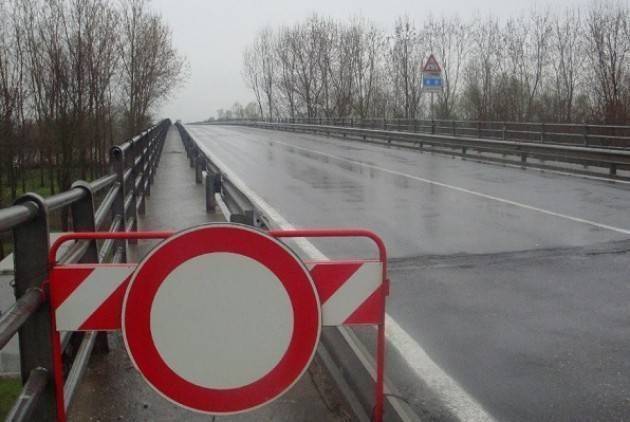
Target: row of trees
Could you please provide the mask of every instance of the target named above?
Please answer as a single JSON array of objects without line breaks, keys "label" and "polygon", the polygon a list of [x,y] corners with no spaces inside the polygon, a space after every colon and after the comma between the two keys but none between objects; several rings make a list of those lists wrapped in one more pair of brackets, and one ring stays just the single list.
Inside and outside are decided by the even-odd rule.
[{"label": "row of trees", "polygon": [[244,119],[256,119],[260,118],[259,105],[255,102],[251,102],[244,106],[239,103],[240,102],[235,102],[230,109],[218,109],[216,112],[216,117],[212,116],[206,121],[221,120]]},{"label": "row of trees", "polygon": [[[255,96],[259,116],[266,117],[319,117],[456,118],[486,120],[525,121],[531,120],[576,122],[589,121],[612,123],[626,122],[630,114],[630,10],[616,1],[598,1],[583,9],[573,8],[557,13],[535,10],[503,20],[493,17],[478,17],[463,21],[458,16],[430,17],[418,24],[409,16],[402,16],[396,22],[392,33],[363,18],[342,22],[316,15],[290,26],[263,29],[243,54],[243,77]],[[443,67],[444,91],[432,96],[421,91],[421,66],[432,52]]]},{"label": "row of trees", "polygon": [[6,197],[14,198],[19,190],[24,191],[33,181],[49,192],[67,189],[75,177],[93,178],[101,174],[107,162],[109,147],[149,125],[153,107],[169,95],[182,78],[185,63],[173,47],[170,29],[162,17],[150,9],[145,0],[123,0],[116,2],[105,0],[0,0],[0,206]]}]

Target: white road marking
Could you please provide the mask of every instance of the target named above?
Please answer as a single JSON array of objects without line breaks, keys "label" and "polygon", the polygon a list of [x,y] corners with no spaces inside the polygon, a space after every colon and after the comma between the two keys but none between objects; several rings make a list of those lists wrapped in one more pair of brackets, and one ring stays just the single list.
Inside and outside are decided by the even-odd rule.
[{"label": "white road marking", "polygon": [[574,222],[581,223],[608,230],[623,234],[630,234],[630,229],[626,229],[605,224],[590,220],[572,216],[541,208],[515,201],[456,186],[394,170],[374,165],[351,159],[341,157],[308,148],[298,146],[275,140],[273,142],[297,149],[320,155],[332,159],[357,165],[386,173],[411,179],[417,181],[457,191],[486,199],[510,205],[552,216],[569,220]]},{"label": "white road marking", "polygon": [[[430,389],[435,392],[449,410],[462,421],[495,421],[475,399],[470,396],[464,389],[433,361],[417,341],[412,338],[396,321],[387,314],[386,319],[386,333],[389,343],[394,346],[419,378],[423,380]],[[272,220],[280,229],[289,230],[296,228],[283,217],[283,216],[252,190],[234,173],[228,172],[231,181]],[[313,260],[325,260],[329,258],[307,239],[300,238],[295,241],[307,256]],[[227,172],[228,167],[202,143],[196,143],[200,148],[218,167]]]}]

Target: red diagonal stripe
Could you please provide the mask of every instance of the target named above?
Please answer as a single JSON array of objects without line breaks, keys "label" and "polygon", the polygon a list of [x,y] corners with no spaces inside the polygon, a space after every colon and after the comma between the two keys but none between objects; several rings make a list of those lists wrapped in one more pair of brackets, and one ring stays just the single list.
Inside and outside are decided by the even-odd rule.
[{"label": "red diagonal stripe", "polygon": [[314,282],[320,299],[320,303],[325,303],[360,267],[363,263],[344,263],[328,262],[324,263],[316,264],[310,271],[312,277]]},{"label": "red diagonal stripe", "polygon": [[344,325],[359,324],[378,324],[383,322],[384,316],[384,307],[385,303],[384,286],[380,285],[373,293],[344,321]]},{"label": "red diagonal stripe", "polygon": [[121,329],[121,323],[122,307],[127,286],[131,277],[131,273],[102,304],[90,316],[81,326],[78,330],[96,330],[100,331],[107,330],[117,330]]},{"label": "red diagonal stripe", "polygon": [[51,304],[53,309],[57,309],[77,288],[92,272],[95,268],[87,267],[56,267],[52,269],[50,279],[50,286]]}]

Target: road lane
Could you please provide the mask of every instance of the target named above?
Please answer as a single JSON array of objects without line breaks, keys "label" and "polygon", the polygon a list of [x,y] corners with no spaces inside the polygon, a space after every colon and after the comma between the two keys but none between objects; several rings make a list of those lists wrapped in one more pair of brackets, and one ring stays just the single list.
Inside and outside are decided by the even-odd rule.
[{"label": "road lane", "polygon": [[[590,279],[574,271],[551,271],[546,268],[573,268],[575,256],[590,256],[584,249],[601,242],[597,254],[607,257],[615,247],[619,255],[618,241],[629,237],[625,232],[630,222],[624,211],[630,203],[627,186],[566,176],[496,166],[321,137],[243,128],[188,126],[192,136],[209,147],[242,180],[295,225],[310,226],[351,225],[372,228],[384,237],[394,257],[407,259],[395,261],[392,270],[394,286],[388,312],[477,399],[501,419],[516,420],[551,417],[571,419],[570,415],[619,415],[629,406],[621,398],[630,383],[625,375],[617,376],[611,384],[619,394],[608,394],[608,405],[587,405],[593,377],[606,384],[615,370],[626,369],[619,355],[612,353],[601,373],[585,364],[589,357],[600,362],[602,350],[591,347],[597,326],[604,326],[626,316],[622,308],[601,312],[613,300],[625,300],[629,292],[623,288],[624,260],[589,259],[599,271],[598,290],[592,291]],[[414,377],[405,376],[404,363],[394,362],[392,370],[414,403],[422,401]],[[452,258],[462,254],[485,254],[508,266],[511,272],[476,260],[484,256],[458,257],[474,261],[454,266],[453,272],[439,272]],[[628,330],[608,331],[607,341],[618,348],[627,346]],[[566,291],[584,299],[581,307],[567,306]],[[581,330],[569,322],[590,317],[593,323]],[[555,344],[557,354],[570,354],[560,364],[551,352]],[[341,247],[321,244],[325,253],[336,253]],[[525,375],[514,377],[514,368],[527,367]],[[570,389],[557,385],[569,379],[577,387]],[[571,358],[571,351],[579,346],[582,358]],[[557,257],[549,267],[541,260],[547,256]],[[545,316],[551,323],[541,324],[535,313]],[[497,285],[505,289],[502,294],[486,295],[487,291],[497,292]],[[562,331],[568,331],[563,342],[556,341]],[[558,318],[555,306],[562,311],[563,318]],[[533,360],[541,365],[522,365]],[[530,271],[540,265],[545,271]],[[543,255],[529,255],[535,249]],[[518,312],[529,307],[530,313]],[[557,274],[546,281],[547,274]]]},{"label": "road lane", "polygon": [[[289,221],[318,226],[359,224],[382,233],[394,257],[434,254],[505,252],[547,247],[581,246],[603,241],[625,239],[627,235],[491,200],[370,168],[291,147],[291,143],[327,154],[378,165],[385,168],[429,179],[540,208],[629,230],[630,222],[621,210],[630,208],[630,197],[625,186],[611,185],[601,182],[451,159],[444,156],[383,149],[375,146],[306,135],[252,129],[205,126],[190,126],[191,134],[201,139],[249,185],[264,198],[283,212]],[[455,164],[462,164],[461,172]],[[553,187],[555,178],[560,181]]]}]

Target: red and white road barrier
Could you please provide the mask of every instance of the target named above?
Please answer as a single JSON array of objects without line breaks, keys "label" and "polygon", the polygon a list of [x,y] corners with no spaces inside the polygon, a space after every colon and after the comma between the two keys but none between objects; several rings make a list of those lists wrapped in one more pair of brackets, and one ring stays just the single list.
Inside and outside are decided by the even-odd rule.
[{"label": "red and white road barrier", "polygon": [[[195,411],[217,415],[240,413],[254,409],[274,400],[294,385],[308,367],[316,350],[322,326],[365,324],[378,326],[375,420],[382,421],[385,299],[388,292],[386,248],[376,234],[363,230],[303,230],[263,232],[247,226],[228,224],[209,224],[180,232],[94,233],[76,233],[63,236],[51,247],[50,262],[54,263],[58,248],[63,242],[80,239],[137,239],[164,238],[139,264],[52,264],[50,274],[51,311],[56,336],[53,347],[56,352],[55,380],[61,420],[65,419],[63,412],[63,383],[59,350],[59,331],[89,331],[122,330],[127,350],[134,364],[145,379],[159,394],[181,406]],[[279,239],[289,237],[368,237],[377,244],[379,258],[368,260],[304,262]]]}]

